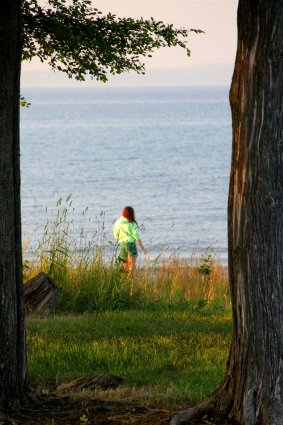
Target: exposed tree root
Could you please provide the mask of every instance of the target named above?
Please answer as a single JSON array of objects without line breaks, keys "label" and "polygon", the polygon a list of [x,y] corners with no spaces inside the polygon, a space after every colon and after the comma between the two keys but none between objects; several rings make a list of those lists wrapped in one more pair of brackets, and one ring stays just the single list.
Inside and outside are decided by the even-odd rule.
[{"label": "exposed tree root", "polygon": [[[140,405],[133,402],[107,402],[97,399],[73,399],[69,397],[43,397],[43,404],[39,406],[27,406],[17,410],[6,412],[9,417],[3,416],[6,422],[0,420],[0,425],[45,425],[51,423],[55,425],[77,425],[80,423],[86,423],[90,425],[169,425],[172,418],[177,412],[180,406],[150,406]],[[192,423],[195,425],[231,425],[231,421],[222,418],[213,413],[209,416],[207,406],[201,405],[199,412],[199,419],[195,418]],[[187,422],[174,422],[184,424]]]},{"label": "exposed tree root", "polygon": [[25,404],[27,405],[36,406],[40,406],[43,402],[42,394],[32,387],[30,386],[26,386],[25,389]]},{"label": "exposed tree root", "polygon": [[1,425],[7,423],[7,420],[8,418],[6,414],[1,412],[0,410],[0,423]]},{"label": "exposed tree root", "polygon": [[193,420],[198,419],[204,418],[206,416],[211,414],[215,409],[215,402],[213,399],[209,399],[193,407],[181,411],[175,416],[173,418],[170,423],[170,425],[184,425],[192,423]]}]

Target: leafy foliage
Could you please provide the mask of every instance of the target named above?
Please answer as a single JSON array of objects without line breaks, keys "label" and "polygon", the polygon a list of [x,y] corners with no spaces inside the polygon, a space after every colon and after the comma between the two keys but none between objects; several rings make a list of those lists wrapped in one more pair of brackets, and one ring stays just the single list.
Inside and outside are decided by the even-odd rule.
[{"label": "leafy foliage", "polygon": [[20,100],[19,103],[21,107],[25,107],[27,108],[31,106],[31,103],[27,101],[25,97],[24,96],[20,96]]},{"label": "leafy foliage", "polygon": [[166,24],[161,21],[130,18],[120,18],[110,13],[105,16],[97,9],[93,7],[91,0],[47,0],[43,7],[38,0],[23,0],[22,6],[24,35],[23,40],[23,60],[30,60],[36,56],[42,61],[47,61],[53,69],[65,72],[70,78],[74,77],[78,80],[84,80],[87,74],[93,76],[98,80],[106,82],[108,73],[117,74],[131,70],[144,74],[145,66],[141,58],[149,56],[156,49],[163,47],[173,47],[178,46],[184,49],[189,57],[190,51],[187,46],[187,39],[190,32],[201,33],[201,30],[180,28],[174,28],[172,24]]}]

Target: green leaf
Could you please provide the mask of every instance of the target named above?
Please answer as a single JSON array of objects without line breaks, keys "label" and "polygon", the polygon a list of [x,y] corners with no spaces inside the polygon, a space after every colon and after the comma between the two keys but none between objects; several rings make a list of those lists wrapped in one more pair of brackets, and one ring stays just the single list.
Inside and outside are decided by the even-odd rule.
[{"label": "green leaf", "polygon": [[36,0],[22,0],[23,28],[23,60],[30,60],[36,56],[42,61],[47,61],[53,69],[66,73],[68,77],[83,81],[88,74],[100,81],[107,82],[107,73],[118,74],[132,70],[138,73],[144,73],[145,66],[143,62],[143,57],[151,57],[154,50],[166,47],[179,47],[185,50],[186,55],[190,57],[190,51],[187,46],[188,35],[192,32],[199,34],[204,31],[195,29],[174,28],[173,24],[166,24],[153,18],[147,19],[120,18],[113,14],[109,13],[104,17],[98,9],[93,7],[91,0],[48,0],[42,4]]}]

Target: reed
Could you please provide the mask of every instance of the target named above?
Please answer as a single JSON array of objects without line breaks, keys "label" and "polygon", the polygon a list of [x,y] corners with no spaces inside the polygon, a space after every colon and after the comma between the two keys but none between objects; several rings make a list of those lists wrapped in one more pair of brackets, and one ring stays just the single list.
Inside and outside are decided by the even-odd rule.
[{"label": "reed", "polygon": [[[57,204],[57,210],[53,212],[47,221],[36,248],[28,251],[28,243],[25,247],[24,256],[28,253],[24,262],[24,281],[28,280],[41,270],[51,276],[62,290],[62,299],[57,309],[60,312],[79,313],[134,309],[177,309],[182,310],[203,308],[214,303],[226,306],[230,303],[227,281],[227,273],[225,268],[217,261],[209,250],[200,258],[183,259],[177,256],[165,260],[158,256],[155,261],[145,260],[132,276],[121,272],[115,263],[116,246],[112,244],[109,255],[109,244],[106,236],[103,212],[95,223],[93,233],[87,235],[82,229],[78,238],[73,237],[74,232],[74,223],[70,216],[73,208],[70,196],[64,202],[60,199]],[[83,219],[87,218],[87,208],[83,213]]]}]

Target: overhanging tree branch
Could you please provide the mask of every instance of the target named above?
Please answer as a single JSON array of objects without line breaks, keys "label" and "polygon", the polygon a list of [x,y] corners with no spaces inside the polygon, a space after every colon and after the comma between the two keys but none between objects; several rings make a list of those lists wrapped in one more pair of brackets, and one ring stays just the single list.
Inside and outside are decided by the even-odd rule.
[{"label": "overhanging tree branch", "polygon": [[30,60],[36,56],[42,61],[47,61],[52,68],[66,73],[69,78],[73,77],[79,80],[85,80],[86,75],[90,75],[103,82],[107,82],[107,74],[119,74],[123,72],[132,70],[143,75],[145,71],[145,65],[142,59],[151,55],[153,51],[162,47],[174,47],[178,46],[184,49],[189,57],[191,52],[187,46],[187,40],[190,33],[202,33],[203,31],[195,29],[174,28],[172,24],[166,24],[153,18],[147,19],[120,18],[113,14],[109,13],[105,16],[97,9],[92,7],[92,0],[72,0],[68,3],[64,0],[48,0],[45,6],[40,6],[37,0],[23,0],[23,25],[24,29],[23,60]]}]

